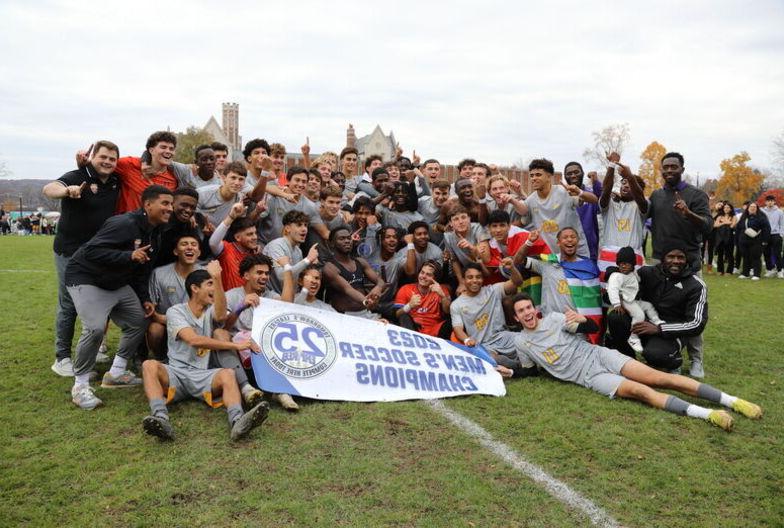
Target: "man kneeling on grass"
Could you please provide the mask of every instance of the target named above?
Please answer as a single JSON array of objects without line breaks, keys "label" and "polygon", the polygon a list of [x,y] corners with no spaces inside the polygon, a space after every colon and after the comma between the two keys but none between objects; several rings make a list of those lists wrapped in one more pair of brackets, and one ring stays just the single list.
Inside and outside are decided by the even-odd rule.
[{"label": "man kneeling on grass", "polygon": [[250,340],[237,343],[229,343],[212,337],[214,327],[223,323],[227,316],[227,306],[221,280],[221,267],[217,261],[211,261],[205,270],[197,270],[190,273],[184,284],[189,297],[188,302],[172,306],[166,313],[169,365],[153,360],[145,361],[143,365],[145,393],[149,401],[152,414],[143,419],[144,432],[164,440],[174,440],[174,432],[168,417],[167,403],[190,397],[203,399],[211,407],[226,406],[231,432],[231,440],[237,440],[244,437],[267,418],[269,407],[265,401],[243,414],[240,391],[232,369],[225,368],[209,369],[210,351],[227,349],[240,350],[250,348],[259,352],[258,346]]},{"label": "man kneeling on grass", "polygon": [[551,312],[539,320],[537,309],[529,295],[522,293],[513,298],[515,318],[524,328],[516,337],[518,357],[526,374],[535,374],[537,365],[558,379],[572,382],[613,398],[617,396],[641,401],[651,406],[678,414],[703,419],[727,431],[732,430],[733,417],[724,410],[714,410],[691,404],[677,397],[656,391],[654,388],[674,390],[690,396],[696,396],[729,408],[749,418],[757,419],[762,416],[762,409],[757,405],[725,393],[713,387],[684,376],[662,372],[651,368],[617,351],[588,343],[581,335],[597,331],[596,323],[569,309],[565,313]]}]

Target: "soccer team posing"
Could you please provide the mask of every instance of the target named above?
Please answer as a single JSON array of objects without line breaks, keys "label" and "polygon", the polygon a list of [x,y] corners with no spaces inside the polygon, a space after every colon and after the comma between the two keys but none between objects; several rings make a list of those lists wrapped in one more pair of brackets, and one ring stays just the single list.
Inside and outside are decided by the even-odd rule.
[{"label": "soccer team posing", "polygon": [[[172,161],[177,137],[167,131],[151,134],[141,157],[120,157],[117,145],[103,140],[76,154],[77,168],[43,187],[45,196],[62,200],[62,215],[53,245],[59,283],[53,372],[74,378],[73,403],[86,410],[103,404],[90,385],[96,361],[108,361],[104,343],[109,319],[121,329],[119,348],[101,382],[103,388],[143,386],[152,411],[143,421],[144,431],[163,439],[174,439],[167,404],[192,396],[212,406],[226,406],[232,439],[242,438],[265,420],[270,409],[254,379],[248,379],[249,355],[259,347],[250,337],[253,307],[262,306],[264,297],[381,321],[487,350],[504,377],[526,377],[542,371],[607,395],[639,400],[658,408],[704,420],[730,431],[733,421],[729,412],[698,406],[654,389],[670,389],[711,401],[751,418],[762,417],[760,407],[695,380],[704,377],[702,334],[708,320],[706,287],[700,276],[702,239],[713,227],[706,194],[681,179],[685,163],[680,153],[668,153],[661,162],[665,185],[645,199],[642,182],[612,152],[603,182],[592,172],[587,183],[580,163],[567,163],[563,182],[554,181],[554,165],[547,159],[534,159],[528,167],[531,195],[487,164],[464,159],[454,184],[442,179],[439,161],[403,158],[401,151],[388,162],[370,155],[358,171],[358,152],[351,147],[310,160],[309,144],[302,147],[304,165],[285,169],[285,147],[257,138],[245,144],[243,162],[231,161],[227,146],[217,143],[196,147],[192,166]],[[643,231],[646,217],[652,220],[653,260],[643,267]],[[271,395],[287,411],[299,409],[290,395]],[[71,348],[77,315],[83,323],[73,360]],[[690,377],[680,375],[683,347],[690,357]]]}]

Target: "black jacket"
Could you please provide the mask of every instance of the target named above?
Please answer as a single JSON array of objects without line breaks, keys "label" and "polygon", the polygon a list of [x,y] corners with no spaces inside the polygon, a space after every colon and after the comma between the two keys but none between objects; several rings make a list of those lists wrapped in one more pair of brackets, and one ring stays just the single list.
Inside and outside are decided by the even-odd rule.
[{"label": "black jacket", "polygon": [[[752,245],[756,243],[760,243],[765,244],[769,242],[771,227],[767,215],[760,211],[753,215],[749,215],[746,211],[736,225],[736,235],[740,244],[747,245]],[[755,237],[749,237],[745,232],[746,228],[750,228],[760,233]]]},{"label": "black jacket", "polygon": [[109,290],[116,290],[129,284],[135,291],[142,302],[149,300],[148,280],[151,269],[149,264],[139,264],[130,259],[134,250],[147,245],[151,246],[147,253],[153,262],[160,246],[160,228],[151,226],[143,209],[110,217],[92,238],[75,252],[71,258],[65,272],[65,286],[86,284]]},{"label": "black jacket", "polygon": [[662,336],[672,338],[694,336],[701,334],[708,322],[707,288],[704,282],[699,278],[687,267],[679,277],[672,277],[662,269],[662,264],[654,266],[643,266],[637,272],[640,278],[640,298],[651,303],[655,307],[664,323],[660,325]]}]

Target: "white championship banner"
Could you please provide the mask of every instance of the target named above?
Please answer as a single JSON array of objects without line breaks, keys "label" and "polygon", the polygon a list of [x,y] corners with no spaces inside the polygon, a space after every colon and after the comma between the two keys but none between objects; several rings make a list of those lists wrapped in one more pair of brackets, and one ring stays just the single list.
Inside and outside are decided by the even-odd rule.
[{"label": "white championship banner", "polygon": [[364,401],[389,401],[441,398],[473,394],[506,395],[504,382],[490,358],[482,351],[471,353],[450,342],[392,325],[294,304],[263,298],[259,306],[254,309],[252,336],[262,352],[251,354],[252,367],[259,387],[266,391],[323,400]]}]

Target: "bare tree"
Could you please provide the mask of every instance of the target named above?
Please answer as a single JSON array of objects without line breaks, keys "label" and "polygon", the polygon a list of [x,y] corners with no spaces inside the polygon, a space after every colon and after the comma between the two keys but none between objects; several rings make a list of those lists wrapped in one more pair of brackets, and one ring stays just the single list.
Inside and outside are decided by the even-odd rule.
[{"label": "bare tree", "polygon": [[784,177],[784,130],[779,135],[774,138],[772,144],[771,155],[774,166],[774,169],[780,177]]},{"label": "bare tree", "polygon": [[610,153],[615,152],[622,155],[624,148],[630,139],[630,128],[628,123],[610,125],[598,131],[593,132],[592,135],[594,142],[593,146],[585,149],[583,153],[583,157],[587,163],[597,163],[603,168],[607,168],[607,157]]}]

